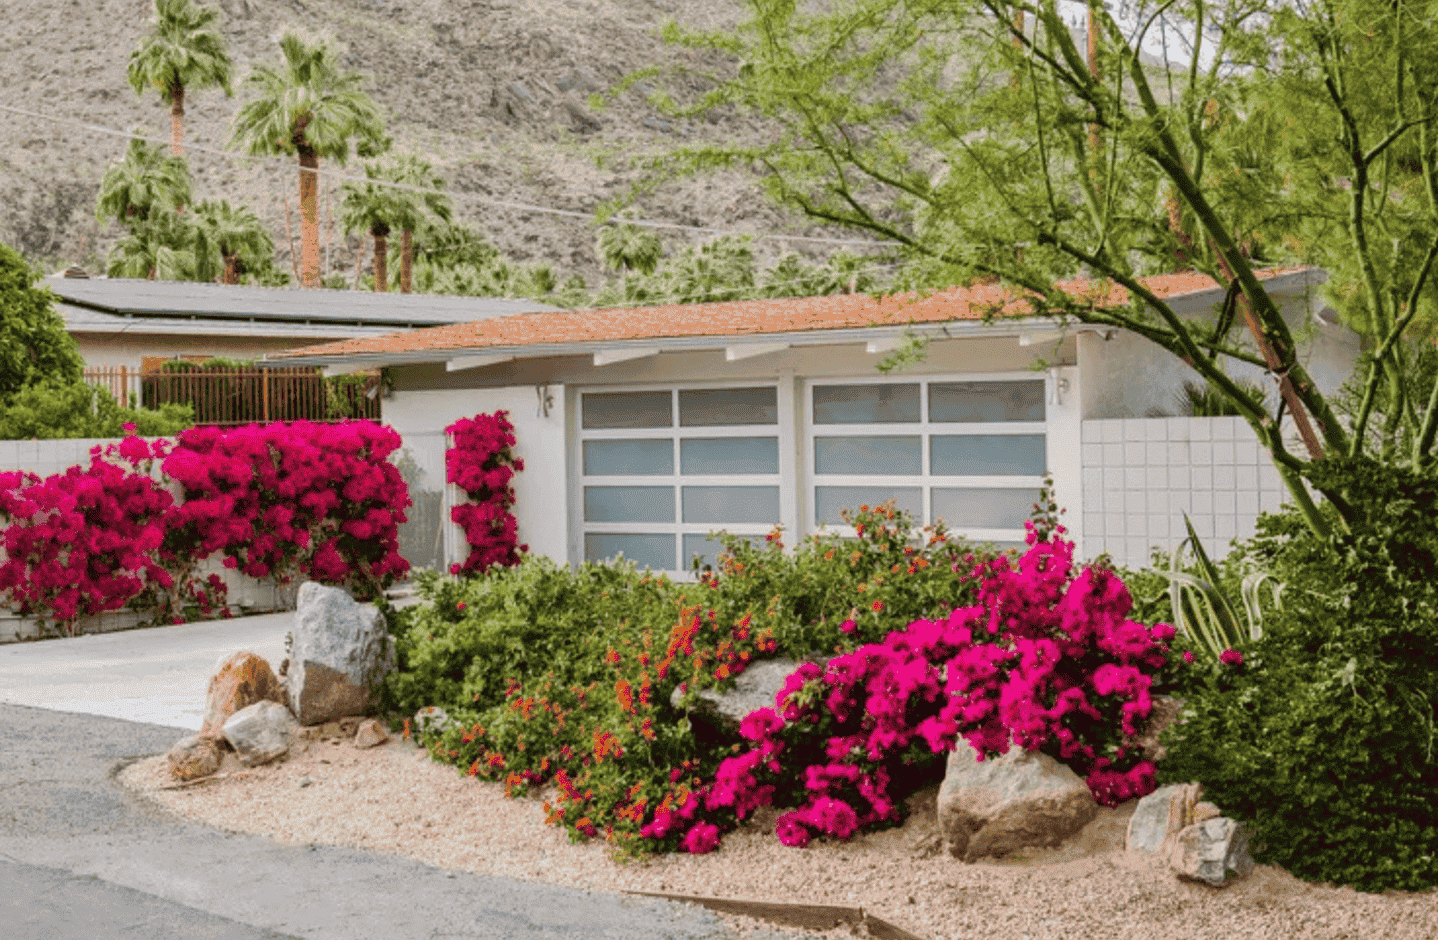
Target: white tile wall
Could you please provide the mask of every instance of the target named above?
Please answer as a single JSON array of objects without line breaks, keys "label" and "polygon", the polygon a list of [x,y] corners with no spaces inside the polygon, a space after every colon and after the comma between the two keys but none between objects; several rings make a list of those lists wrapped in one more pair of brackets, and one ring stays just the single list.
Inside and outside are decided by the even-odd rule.
[{"label": "white tile wall", "polygon": [[1171,551],[1186,534],[1182,513],[1187,512],[1206,549],[1218,557],[1226,553],[1230,539],[1251,537],[1258,513],[1278,509],[1287,499],[1287,493],[1271,463],[1240,417],[1208,418],[1102,419],[1083,422],[1084,552],[1090,559],[1106,551],[1119,564],[1137,567],[1149,564],[1153,547]]}]

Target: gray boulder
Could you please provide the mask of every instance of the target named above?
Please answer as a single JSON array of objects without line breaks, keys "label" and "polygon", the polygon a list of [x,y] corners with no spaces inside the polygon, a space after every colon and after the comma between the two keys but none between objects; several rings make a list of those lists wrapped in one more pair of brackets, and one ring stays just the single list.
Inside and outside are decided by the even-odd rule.
[{"label": "gray boulder", "polygon": [[[697,700],[689,706],[689,717],[698,737],[707,740],[726,740],[739,741],[739,728],[743,718],[753,711],[765,707],[777,709],[775,699],[787,679],[801,664],[792,661],[775,659],[752,664],[736,678],[734,689],[727,691],[701,690],[695,693]],[[671,696],[671,705],[680,709],[681,694],[677,688]],[[820,662],[821,669],[826,663]]]},{"label": "gray boulder", "polygon": [[290,707],[300,724],[308,726],[344,717],[370,714],[375,709],[381,680],[396,667],[396,656],[392,637],[388,636],[383,616],[374,605],[356,603],[344,590],[307,581],[298,590],[296,617],[289,656],[282,670]]},{"label": "gray boulder", "polygon": [[1171,869],[1182,879],[1204,882],[1214,887],[1224,887],[1251,874],[1255,865],[1248,849],[1250,835],[1246,825],[1221,816],[1188,826],[1179,832],[1169,851],[1168,860]]},{"label": "gray boulder", "polygon": [[268,763],[287,754],[299,727],[294,717],[285,706],[269,701],[260,701],[237,712],[226,721],[223,730],[224,737],[234,749],[241,763],[248,767]]},{"label": "gray boulder", "polygon": [[1087,784],[1066,766],[1041,753],[1027,751],[1014,744],[1005,755],[979,762],[973,748],[962,738],[948,759],[945,777],[937,799],[939,829],[950,854],[969,863],[986,856],[1001,857],[1025,846],[1055,846],[1079,831],[1096,817],[1099,809]]},{"label": "gray boulder", "polygon": [[1219,816],[1219,811],[1212,803],[1201,802],[1202,788],[1199,783],[1165,785],[1140,799],[1129,822],[1126,835],[1126,850],[1162,854],[1181,830],[1191,825]]}]

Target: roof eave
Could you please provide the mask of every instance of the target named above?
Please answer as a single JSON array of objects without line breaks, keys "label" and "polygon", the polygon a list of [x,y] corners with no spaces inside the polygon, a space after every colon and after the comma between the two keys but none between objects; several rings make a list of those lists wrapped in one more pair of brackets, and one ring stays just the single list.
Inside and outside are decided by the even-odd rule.
[{"label": "roof eave", "polygon": [[328,354],[268,356],[258,364],[276,367],[318,365],[331,370],[439,363],[459,358],[480,356],[501,359],[525,359],[589,355],[611,351],[650,349],[657,346],[664,353],[722,351],[729,347],[782,345],[790,347],[838,345],[899,337],[906,329],[929,340],[1005,338],[1061,329],[1074,333],[1102,328],[1071,322],[1067,328],[1056,318],[1024,317],[989,323],[981,321],[950,321],[820,330],[670,337],[637,337],[617,340],[508,345],[462,346],[420,350]]}]

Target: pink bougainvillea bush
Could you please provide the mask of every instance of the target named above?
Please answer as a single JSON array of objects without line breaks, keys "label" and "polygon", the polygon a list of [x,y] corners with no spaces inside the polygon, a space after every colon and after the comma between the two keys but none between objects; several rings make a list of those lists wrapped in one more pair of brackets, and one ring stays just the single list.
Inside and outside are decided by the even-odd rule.
[{"label": "pink bougainvillea bush", "polygon": [[951,751],[962,736],[981,760],[1006,753],[1011,744],[1049,754],[1085,778],[1098,803],[1111,806],[1154,790],[1154,767],[1132,744],[1137,721],[1149,713],[1151,677],[1165,665],[1174,629],[1163,623],[1150,628],[1125,619],[1133,602],[1115,574],[1099,567],[1073,573],[1072,543],[1061,538],[1062,526],[1041,533],[1030,521],[1027,553],[1015,563],[1002,556],[980,565],[973,574],[981,579],[978,605],[954,610],[946,619],[913,621],[906,629],[829,661],[824,669],[812,662],[800,666],[776,697],[776,709],[762,708],[745,717],[740,729],[750,748],[720,762],[716,775],[685,800],[659,806],[640,833],[665,848],[704,853],[718,847],[721,835],[764,804],[797,807],[776,820],[776,835],[787,845],[803,847],[817,834],[845,840],[863,828],[901,822],[899,801],[890,794],[890,785],[928,755]]},{"label": "pink bougainvillea bush", "polygon": [[79,618],[121,608],[146,590],[169,591],[174,585],[173,576],[156,561],[174,503],[172,495],[149,474],[151,461],[164,456],[168,442],[149,443],[130,435],[121,444],[92,448],[90,465],[73,467],[43,480],[31,473],[0,473],[0,518],[4,523],[5,560],[0,566],[0,591],[24,615],[55,622],[66,635],[72,635]]},{"label": "pink bougainvillea bush", "polygon": [[515,566],[529,547],[518,543],[517,519],[510,511],[516,497],[510,483],[515,473],[523,470],[523,460],[512,455],[516,439],[505,410],[457,421],[445,430],[453,437],[453,446],[446,451],[447,481],[463,490],[470,501],[452,508],[451,517],[464,531],[471,550],[464,562],[451,566],[451,574],[480,574],[493,566]]},{"label": "pink bougainvillea bush", "polygon": [[398,528],[411,501],[399,470],[385,459],[402,443],[397,432],[369,421],[348,421],[335,424],[277,423],[226,430],[202,426],[182,432],[162,466],[165,474],[179,483],[184,497],[170,526],[163,550],[173,557],[204,557],[219,552],[225,565],[252,576],[286,583],[298,575],[324,583],[345,586],[356,598],[370,599],[407,572],[410,565],[398,552]]}]

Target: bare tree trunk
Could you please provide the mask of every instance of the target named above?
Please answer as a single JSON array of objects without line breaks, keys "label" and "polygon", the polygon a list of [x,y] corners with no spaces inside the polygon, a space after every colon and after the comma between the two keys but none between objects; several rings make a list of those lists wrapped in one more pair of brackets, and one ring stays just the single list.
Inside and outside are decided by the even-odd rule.
[{"label": "bare tree trunk", "polygon": [[400,282],[400,291],[407,294],[412,292],[413,231],[405,227],[402,231]]},{"label": "bare tree trunk", "polygon": [[178,157],[183,156],[184,120],[184,85],[176,84],[170,89],[171,95],[171,110],[172,132],[171,152],[173,156]]},{"label": "bare tree trunk", "polygon": [[378,292],[387,292],[387,240],[388,232],[375,229],[372,233],[374,240],[374,284],[373,291]]},{"label": "bare tree trunk", "polygon": [[318,197],[317,189],[319,160],[314,151],[306,148],[300,150],[299,157],[300,166],[299,183],[301,249],[300,272],[301,286],[305,288],[320,288]]},{"label": "bare tree trunk", "polygon": [[230,285],[234,285],[238,283],[238,255],[232,252],[223,255],[224,266],[221,278],[221,283]]}]

